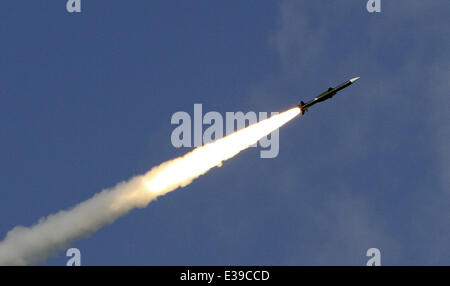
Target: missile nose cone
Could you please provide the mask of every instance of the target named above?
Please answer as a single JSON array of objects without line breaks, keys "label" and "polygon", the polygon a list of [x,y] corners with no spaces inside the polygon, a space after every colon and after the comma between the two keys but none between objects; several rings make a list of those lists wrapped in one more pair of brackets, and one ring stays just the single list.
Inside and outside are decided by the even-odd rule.
[{"label": "missile nose cone", "polygon": [[353,83],[358,80],[360,79],[360,77],[356,77],[349,80],[351,81],[349,82]]}]

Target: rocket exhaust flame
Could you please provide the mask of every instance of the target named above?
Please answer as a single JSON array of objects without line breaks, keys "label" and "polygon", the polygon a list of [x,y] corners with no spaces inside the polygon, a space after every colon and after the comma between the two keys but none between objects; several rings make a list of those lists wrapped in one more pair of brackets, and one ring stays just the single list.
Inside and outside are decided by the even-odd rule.
[{"label": "rocket exhaust flame", "polygon": [[31,265],[39,263],[55,252],[66,247],[75,240],[87,236],[104,226],[113,222],[118,218],[135,208],[144,208],[154,199],[178,188],[185,186],[214,167],[221,166],[222,162],[233,157],[283,125],[300,114],[300,107],[295,107],[291,109],[254,124],[213,142],[197,148],[183,156],[163,163],[143,175],[136,176],[125,182],[120,183],[110,189],[104,190],[86,201],[79,204],[70,210],[58,212],[43,219],[33,226],[29,227],[18,226],[9,231],[5,239],[0,242],[0,265]]}]

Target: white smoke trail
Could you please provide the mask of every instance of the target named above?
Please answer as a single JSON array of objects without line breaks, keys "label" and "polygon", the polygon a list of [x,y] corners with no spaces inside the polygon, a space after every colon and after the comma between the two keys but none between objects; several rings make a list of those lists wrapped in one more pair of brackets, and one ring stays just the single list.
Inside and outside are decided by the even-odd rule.
[{"label": "white smoke trail", "polygon": [[110,189],[104,190],[69,210],[59,212],[42,219],[32,227],[17,226],[7,233],[6,237],[0,244],[0,265],[32,265],[44,261],[49,256],[55,252],[66,247],[75,240],[87,236],[102,227],[111,223],[134,208],[144,208],[154,199],[178,188],[188,185],[196,178],[204,174],[214,167],[221,166],[223,161],[231,158],[280,127],[295,117],[300,113],[299,108],[293,108],[284,112],[254,124],[213,142],[197,148],[185,155],[155,167],[145,174],[134,177],[128,181],[120,183]]}]

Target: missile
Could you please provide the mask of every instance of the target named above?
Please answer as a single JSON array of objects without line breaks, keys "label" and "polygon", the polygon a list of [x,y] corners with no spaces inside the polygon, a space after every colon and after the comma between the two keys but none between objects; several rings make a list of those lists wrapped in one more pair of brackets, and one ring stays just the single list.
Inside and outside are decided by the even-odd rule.
[{"label": "missile", "polygon": [[306,103],[305,104],[302,100],[298,106],[300,109],[302,114],[304,114],[309,108],[310,107],[320,102],[327,100],[331,98],[335,95],[341,90],[351,85],[361,77],[355,77],[333,88],[331,87],[327,90],[325,91],[315,98]]}]

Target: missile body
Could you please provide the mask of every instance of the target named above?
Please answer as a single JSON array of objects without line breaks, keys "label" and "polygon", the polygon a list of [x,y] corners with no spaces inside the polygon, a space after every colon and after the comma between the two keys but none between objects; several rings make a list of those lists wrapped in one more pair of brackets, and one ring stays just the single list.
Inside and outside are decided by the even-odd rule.
[{"label": "missile body", "polygon": [[336,93],[345,88],[349,86],[359,79],[361,77],[357,77],[349,80],[343,83],[338,86],[333,88],[331,87],[326,91],[320,94],[320,95],[306,103],[305,104],[302,100],[298,106],[300,109],[302,114],[304,114],[308,109],[310,107],[318,103],[326,100],[333,97]]}]

